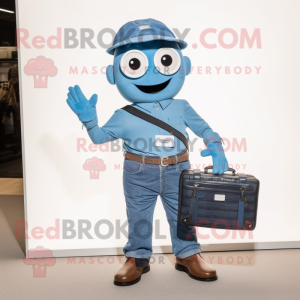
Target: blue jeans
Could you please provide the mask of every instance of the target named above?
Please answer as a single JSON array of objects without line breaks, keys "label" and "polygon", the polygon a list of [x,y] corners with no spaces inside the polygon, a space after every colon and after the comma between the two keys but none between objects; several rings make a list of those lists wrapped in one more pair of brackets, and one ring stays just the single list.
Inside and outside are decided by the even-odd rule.
[{"label": "blue jeans", "polygon": [[123,180],[124,194],[126,199],[127,215],[129,227],[128,236],[128,241],[123,250],[126,257],[144,258],[150,259],[152,252],[152,232],[153,214],[158,194],[160,196],[169,222],[173,253],[180,258],[185,258],[201,252],[200,245],[198,242],[192,226],[187,226],[177,223],[179,178],[182,170],[190,168],[190,162],[188,161],[164,167],[160,165],[148,164],[144,164],[126,159],[124,163]]}]

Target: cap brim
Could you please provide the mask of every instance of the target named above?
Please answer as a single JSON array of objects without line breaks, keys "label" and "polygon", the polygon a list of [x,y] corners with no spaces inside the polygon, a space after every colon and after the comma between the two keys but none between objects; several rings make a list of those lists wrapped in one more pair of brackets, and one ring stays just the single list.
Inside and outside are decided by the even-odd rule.
[{"label": "cap brim", "polygon": [[107,53],[111,55],[114,55],[114,50],[119,47],[130,44],[135,43],[140,43],[152,41],[157,40],[161,40],[172,41],[177,42],[181,50],[186,48],[188,44],[184,41],[171,37],[161,36],[157,36],[153,37],[152,35],[143,35],[145,36],[141,36],[128,39],[117,44],[113,46],[106,50]]}]

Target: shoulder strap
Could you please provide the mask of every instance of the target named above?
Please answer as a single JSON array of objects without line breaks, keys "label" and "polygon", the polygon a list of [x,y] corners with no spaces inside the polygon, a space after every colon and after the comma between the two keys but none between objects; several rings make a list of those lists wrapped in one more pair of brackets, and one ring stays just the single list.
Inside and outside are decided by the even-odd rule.
[{"label": "shoulder strap", "polygon": [[182,141],[188,151],[189,147],[188,142],[184,135],[180,132],[168,124],[148,114],[141,111],[142,110],[137,109],[130,105],[128,105],[122,108],[122,109],[133,115],[142,119],[159,127],[167,131]]}]

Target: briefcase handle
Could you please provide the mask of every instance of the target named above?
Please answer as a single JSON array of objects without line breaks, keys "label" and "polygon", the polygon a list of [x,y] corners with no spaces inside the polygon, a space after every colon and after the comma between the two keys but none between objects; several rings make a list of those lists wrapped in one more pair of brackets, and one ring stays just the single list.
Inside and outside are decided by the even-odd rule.
[{"label": "briefcase handle", "polygon": [[[208,170],[213,169],[213,166],[208,166],[204,168],[204,174],[208,174]],[[236,170],[232,168],[228,168],[228,171],[232,172],[233,177],[235,174],[236,176]]]}]

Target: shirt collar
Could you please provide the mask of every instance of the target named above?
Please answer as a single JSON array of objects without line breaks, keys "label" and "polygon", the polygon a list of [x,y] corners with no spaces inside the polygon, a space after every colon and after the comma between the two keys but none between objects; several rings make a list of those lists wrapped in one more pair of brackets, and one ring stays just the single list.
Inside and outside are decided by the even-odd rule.
[{"label": "shirt collar", "polygon": [[168,100],[164,100],[156,102],[140,103],[133,103],[136,105],[150,112],[152,112],[153,107],[156,103],[160,103],[158,104],[160,105],[162,109],[164,109],[171,103],[173,99],[166,99]]}]

